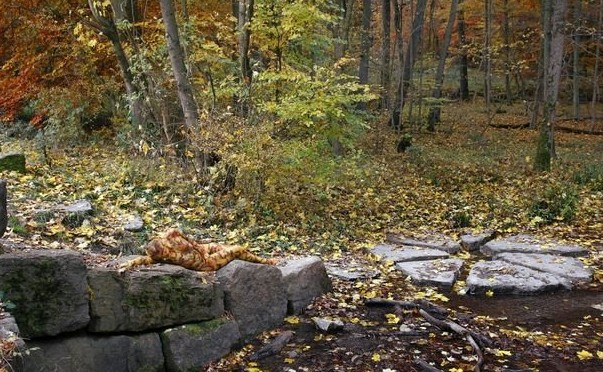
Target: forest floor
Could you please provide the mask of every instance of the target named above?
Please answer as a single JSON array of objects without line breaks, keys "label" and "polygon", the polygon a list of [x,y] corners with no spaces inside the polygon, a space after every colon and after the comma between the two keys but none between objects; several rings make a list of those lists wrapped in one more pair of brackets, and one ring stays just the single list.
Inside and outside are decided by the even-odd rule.
[{"label": "forest floor", "polygon": [[[380,277],[354,282],[334,281],[334,292],[318,300],[303,316],[288,318],[284,328],[268,333],[211,367],[215,370],[288,371],[328,370],[373,371],[412,371],[417,356],[446,371],[469,371],[475,363],[475,354],[462,337],[427,325],[416,311],[395,311],[390,308],[371,308],[364,305],[366,298],[381,297],[402,300],[426,299],[453,310],[449,318],[493,340],[493,346],[485,351],[485,370],[537,369],[544,371],[600,371],[603,364],[603,311],[591,306],[603,303],[603,136],[560,132],[556,136],[558,157],[550,174],[537,174],[532,169],[537,132],[529,129],[502,129],[485,126],[486,114],[480,105],[456,104],[445,107],[443,121],[435,134],[413,132],[413,146],[404,153],[394,151],[399,136],[383,125],[375,124],[358,149],[339,160],[300,169],[286,169],[277,186],[265,188],[260,207],[255,207],[243,184],[226,194],[213,193],[185,170],[163,159],[138,158],[102,138],[85,145],[50,149],[51,167],[33,141],[2,139],[2,152],[17,150],[27,153],[28,173],[2,173],[9,182],[9,230],[4,238],[6,247],[20,243],[48,248],[68,248],[85,252],[91,262],[102,262],[120,254],[136,252],[151,236],[176,226],[195,236],[246,245],[258,253],[279,256],[318,254],[326,260],[357,260],[382,273]],[[463,232],[493,230],[501,234],[526,233],[559,239],[584,246],[592,252],[583,261],[595,270],[595,282],[584,290],[529,297],[466,297],[452,291],[415,287],[383,262],[374,261],[366,249],[384,240],[386,231],[407,234],[435,231],[457,237]],[[47,210],[80,199],[89,199],[95,208],[95,214],[79,227],[69,228]],[[245,359],[259,346],[287,328],[296,333],[282,353],[257,362]],[[518,105],[495,114],[493,122],[498,125],[522,125],[529,119]],[[314,329],[311,316],[338,318],[348,325],[341,333],[323,334]],[[143,232],[124,234],[123,224],[136,214],[146,222]],[[397,331],[401,324],[423,331],[419,336],[401,336]],[[601,123],[567,122],[572,127],[603,129]],[[573,218],[562,218],[569,209]]]}]

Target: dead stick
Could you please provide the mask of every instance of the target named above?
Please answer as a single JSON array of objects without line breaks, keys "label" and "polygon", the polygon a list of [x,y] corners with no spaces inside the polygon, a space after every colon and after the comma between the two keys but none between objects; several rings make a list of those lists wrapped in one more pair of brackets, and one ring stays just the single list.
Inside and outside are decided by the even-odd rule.
[{"label": "dead stick", "polygon": [[416,364],[420,367],[422,371],[429,372],[443,372],[443,371],[437,368],[432,366],[424,360],[423,360],[419,358],[415,358],[415,364]]},{"label": "dead stick", "polygon": [[271,342],[256,352],[249,358],[251,361],[255,361],[263,359],[269,356],[277,354],[280,352],[293,336],[293,331],[285,331],[279,335]]},{"label": "dead stick", "polygon": [[471,345],[474,349],[478,357],[478,362],[476,365],[474,370],[477,372],[481,372],[481,367],[484,363],[484,359],[483,354],[473,335],[473,332],[455,322],[448,320],[440,320],[435,318],[425,311],[420,308],[419,313],[430,323],[441,329],[450,330],[464,337]]},{"label": "dead stick", "polygon": [[365,303],[366,306],[398,306],[402,308],[409,309],[422,309],[426,311],[435,315],[442,316],[446,316],[449,310],[444,308],[425,300],[405,301],[392,300],[381,298],[372,298],[366,300]]}]

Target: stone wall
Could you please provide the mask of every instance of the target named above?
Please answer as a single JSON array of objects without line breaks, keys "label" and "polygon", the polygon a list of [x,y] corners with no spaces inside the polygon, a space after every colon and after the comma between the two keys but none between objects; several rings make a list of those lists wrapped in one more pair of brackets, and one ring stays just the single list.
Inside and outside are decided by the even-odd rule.
[{"label": "stone wall", "polygon": [[287,314],[300,313],[317,296],[330,290],[331,284],[322,261],[317,257],[297,259],[278,267],[239,261],[234,261],[217,272],[213,277],[172,265],[158,265],[125,272],[107,268],[87,268],[80,253],[64,250],[38,250],[0,255],[0,290],[5,292],[6,299],[17,305],[12,311],[28,349],[20,359],[11,362],[15,371],[180,371],[199,370],[205,365],[220,358],[259,333],[280,325]]}]

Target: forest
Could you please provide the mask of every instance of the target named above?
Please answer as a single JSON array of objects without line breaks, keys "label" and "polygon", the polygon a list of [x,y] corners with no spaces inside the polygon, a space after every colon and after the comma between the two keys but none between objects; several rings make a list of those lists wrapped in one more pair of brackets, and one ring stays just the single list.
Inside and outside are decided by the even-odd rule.
[{"label": "forest", "polygon": [[[87,267],[113,267],[113,260],[144,253],[148,242],[169,229],[178,228],[197,247],[212,241],[227,247],[238,246],[278,262],[309,255],[321,258],[334,285],[301,314],[289,315],[281,326],[261,333],[203,367],[210,371],[307,371],[311,369],[341,371],[599,371],[603,362],[603,167],[603,0],[179,0],[3,0],[0,12],[0,175],[1,220],[0,259],[32,249],[71,250],[82,254]],[[471,273],[481,265],[537,259],[535,270],[550,264],[558,284],[528,291],[521,287],[535,277],[499,289],[475,284]],[[410,246],[440,249],[457,242],[460,248],[435,259],[461,261],[449,286],[418,278],[399,253]],[[10,371],[21,356],[19,337],[7,337],[0,322],[0,372]],[[18,324],[24,307],[10,290],[0,262],[0,321],[14,311]],[[267,356],[257,351],[285,333],[289,338]],[[321,329],[315,318],[344,323],[342,330]],[[515,247],[496,253],[496,247],[507,245]],[[446,271],[439,265],[428,277]],[[500,275],[510,269],[494,268]]]}]

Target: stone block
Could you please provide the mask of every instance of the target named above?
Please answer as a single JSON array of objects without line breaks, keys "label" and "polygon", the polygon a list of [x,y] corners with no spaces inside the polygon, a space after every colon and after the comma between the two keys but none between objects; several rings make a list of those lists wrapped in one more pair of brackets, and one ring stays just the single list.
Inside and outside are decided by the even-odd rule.
[{"label": "stone block", "polygon": [[25,173],[26,169],[26,159],[24,154],[20,153],[9,153],[5,154],[0,154],[0,171],[16,171],[21,173]]},{"label": "stone block", "polygon": [[332,290],[332,285],[323,262],[319,257],[314,256],[305,258],[298,259],[288,262],[286,266],[280,268],[285,286],[287,295],[287,306],[289,314],[299,314],[312,302],[314,298]]},{"label": "stone block", "polygon": [[86,269],[82,256],[76,252],[64,250],[37,250],[33,251],[13,253],[0,255],[0,290],[5,291],[5,299],[15,304],[15,308],[12,313],[17,321],[21,334],[25,338],[31,338],[43,336],[53,336],[61,333],[73,331],[86,327],[89,321],[88,304],[88,295],[86,283]]},{"label": "stone block", "polygon": [[95,268],[89,270],[88,279],[91,294],[90,307],[91,320],[89,330],[95,332],[140,331],[217,318],[224,313],[223,291],[217,283],[204,283],[200,273],[177,266],[160,264],[138,270],[119,273],[116,269]]},{"label": "stone block", "polygon": [[16,371],[31,372],[51,371],[55,372],[73,372],[77,371],[96,372],[143,372],[164,371],[164,360],[160,338],[157,333],[148,333],[143,335],[129,336],[122,335],[101,337],[97,336],[78,336],[66,338],[56,338],[40,341],[28,342],[29,352],[23,355],[22,359],[15,361],[13,367]]},{"label": "stone block", "polygon": [[248,339],[263,331],[273,328],[281,324],[287,312],[287,295],[281,272],[278,267],[235,260],[216,272],[218,280],[223,286],[225,298],[225,309],[233,315],[238,324],[243,339]]},{"label": "stone block", "polygon": [[230,352],[231,348],[239,342],[241,336],[236,322],[232,320],[216,319],[208,321],[192,324],[187,324],[176,328],[168,329],[161,333],[161,337],[166,361],[167,371],[171,372],[190,371],[201,371],[205,365],[219,359]]}]

